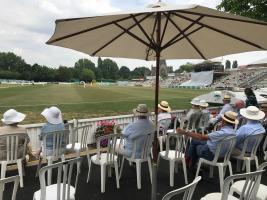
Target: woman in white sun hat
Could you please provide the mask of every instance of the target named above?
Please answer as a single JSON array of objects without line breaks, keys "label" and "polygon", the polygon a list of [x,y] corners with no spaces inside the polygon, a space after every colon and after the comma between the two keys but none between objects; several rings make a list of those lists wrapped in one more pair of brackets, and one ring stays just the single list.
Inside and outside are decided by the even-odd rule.
[{"label": "woman in white sun hat", "polygon": [[[43,126],[41,129],[40,140],[42,140],[43,136],[50,132],[59,131],[60,131],[65,129],[64,124],[62,119],[62,115],[60,109],[54,106],[51,107],[47,108],[46,108],[42,111],[41,115],[47,120],[47,123],[43,125]],[[47,152],[52,151],[53,139],[51,138],[47,138],[46,144],[47,148]],[[64,146],[66,145],[64,144],[63,144]]]},{"label": "woman in white sun hat", "polygon": [[[2,127],[0,127],[0,135],[15,134],[27,134],[26,129],[18,125],[18,124],[24,120],[26,115],[17,111],[14,109],[9,109],[3,114],[3,118],[0,120],[3,122],[4,126]],[[0,140],[0,160],[5,160],[6,158],[6,151],[7,147],[6,146],[6,141],[4,141]],[[24,138],[19,138],[19,146],[20,144],[19,150],[19,154],[21,155],[23,154],[22,150],[23,151]],[[29,159],[34,159],[34,157],[32,154],[31,147],[28,145],[27,146],[26,153],[29,154]],[[28,136],[27,139],[27,143],[29,143],[30,140]]]}]

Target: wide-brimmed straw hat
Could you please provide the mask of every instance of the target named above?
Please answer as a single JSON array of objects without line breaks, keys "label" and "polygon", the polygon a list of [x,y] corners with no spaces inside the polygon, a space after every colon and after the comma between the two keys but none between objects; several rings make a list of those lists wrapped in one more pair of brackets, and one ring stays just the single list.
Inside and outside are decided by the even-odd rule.
[{"label": "wide-brimmed straw hat", "polygon": [[254,120],[260,120],[264,118],[265,117],[265,113],[264,112],[259,110],[260,109],[254,106],[248,106],[250,107],[240,109],[240,114],[247,119]]},{"label": "wide-brimmed straw hat", "polygon": [[222,119],[230,123],[234,124],[238,124],[239,123],[239,119],[238,121],[237,116],[238,114],[232,111],[229,111],[225,112],[225,113],[221,115]]},{"label": "wide-brimmed straw hat", "polygon": [[200,102],[200,107],[208,107],[210,105],[205,101],[207,100],[200,100],[199,104]]},{"label": "wide-brimmed straw hat", "polygon": [[54,106],[52,106],[52,107],[44,109],[42,113],[40,114],[44,116],[49,123],[54,124],[58,124],[63,123],[62,116],[60,109]]},{"label": "wide-brimmed straw hat", "polygon": [[167,101],[161,101],[159,105],[158,103],[158,108],[159,108],[165,111],[170,112],[171,110],[171,109]]},{"label": "wide-brimmed straw hat", "polygon": [[1,120],[3,123],[8,124],[6,125],[18,123],[24,120],[26,115],[17,111],[14,109],[10,109],[8,110],[3,114],[3,118]]},{"label": "wide-brimmed straw hat", "polygon": [[231,99],[232,98],[228,95],[224,95],[223,102],[225,100],[226,101],[230,101]]},{"label": "wide-brimmed straw hat", "polygon": [[148,116],[149,114],[149,112],[146,104],[140,104],[136,107],[138,108],[133,109],[133,112],[135,116]]},{"label": "wide-brimmed straw hat", "polygon": [[199,106],[200,104],[200,99],[196,98],[194,98],[194,100],[193,98],[191,102],[189,102],[193,105],[195,105]]}]

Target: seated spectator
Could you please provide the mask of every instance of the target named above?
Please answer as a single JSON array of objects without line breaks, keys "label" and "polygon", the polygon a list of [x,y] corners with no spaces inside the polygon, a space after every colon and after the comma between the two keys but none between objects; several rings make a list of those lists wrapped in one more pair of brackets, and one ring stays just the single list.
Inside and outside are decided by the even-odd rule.
[{"label": "seated spectator", "polygon": [[[25,114],[18,112],[17,111],[13,109],[8,109],[3,115],[2,122],[3,122],[5,126],[1,127],[0,128],[0,135],[15,134],[15,133],[22,134],[27,133],[26,129],[18,125],[21,122],[25,119]],[[0,144],[0,160],[5,160],[6,158],[6,152],[7,148],[6,145],[6,141],[2,141],[1,139]],[[31,148],[29,144],[30,139],[28,136],[27,140],[27,144],[26,153],[29,157],[29,160],[35,160],[35,157],[33,156]],[[19,156],[22,156],[23,155],[23,151],[24,139],[22,138],[20,139],[19,137],[19,153],[18,151]]]},{"label": "seated spectator", "polygon": [[171,122],[171,119],[172,117],[170,113],[168,113],[172,110],[171,109],[167,101],[161,101],[159,105],[158,103],[158,122],[160,122],[159,127],[165,129],[166,129],[170,126]]},{"label": "seated spectator", "polygon": [[[52,107],[44,109],[41,115],[43,115],[47,121],[47,123],[43,125],[43,126],[41,129],[40,140],[42,140],[45,134],[56,131],[66,130],[63,122],[62,117],[61,111],[57,107],[53,106]],[[46,149],[47,155],[52,155],[53,139],[52,135],[51,137],[47,137],[46,144]],[[62,148],[65,148],[66,144],[62,144]],[[42,148],[44,148],[43,145],[42,143]]]},{"label": "seated spectator", "polygon": [[[265,130],[260,121],[261,120],[263,119],[265,115],[264,112],[260,111],[257,107],[253,106],[250,106],[246,108],[242,108],[240,111],[240,114],[247,120],[246,124],[241,126],[236,132],[237,138],[236,146],[233,152],[233,155],[240,155],[243,147],[243,144],[245,140],[248,136],[253,135],[261,134],[265,133]],[[247,148],[246,152],[250,153],[254,144],[254,142],[252,141],[250,141],[247,146]]]},{"label": "seated spectator", "polygon": [[259,106],[255,95],[252,89],[250,88],[245,88],[244,92],[247,98],[246,101],[246,107],[253,106],[260,108],[259,107]]},{"label": "seated spectator", "polygon": [[220,122],[224,113],[228,111],[233,111],[233,109],[230,103],[231,101],[231,97],[229,95],[225,95],[223,99],[223,103],[224,105],[219,113],[215,118],[212,123],[215,125],[216,123]]},{"label": "seated spectator", "polygon": [[[214,159],[214,154],[217,148],[217,146],[221,140],[228,136],[235,136],[235,132],[234,128],[237,123],[238,125],[237,114],[237,113],[230,111],[226,111],[222,116],[222,126],[220,130],[212,132],[208,134],[204,135],[200,133],[190,132],[192,131],[186,131],[183,129],[177,128],[177,133],[179,134],[183,134],[189,137],[193,138],[190,145],[188,150],[187,155],[190,161],[189,163],[189,167],[193,167],[195,165],[199,158],[203,158],[211,161],[212,160]],[[219,156],[223,156],[225,155],[221,155]],[[221,151],[224,152],[224,150]]]},{"label": "seated spectator", "polygon": [[122,149],[119,150],[121,154],[123,154],[129,157],[132,155],[133,151],[134,140],[138,139],[137,140],[136,153],[135,158],[140,158],[141,156],[142,147],[144,143],[144,139],[143,141],[144,136],[148,135],[149,134],[154,134],[155,128],[154,130],[154,125],[151,120],[148,119],[149,113],[148,109],[146,104],[139,104],[133,111],[134,115],[138,118],[136,121],[131,123],[126,126],[122,132],[122,133],[125,137],[125,143]]}]

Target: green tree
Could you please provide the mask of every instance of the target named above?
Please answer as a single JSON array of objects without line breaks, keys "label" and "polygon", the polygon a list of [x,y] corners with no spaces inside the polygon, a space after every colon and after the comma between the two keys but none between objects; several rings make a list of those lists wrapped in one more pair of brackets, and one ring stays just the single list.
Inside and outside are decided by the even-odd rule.
[{"label": "green tree", "polygon": [[225,67],[225,69],[230,69],[231,67],[231,62],[228,60],[226,60]]},{"label": "green tree", "polygon": [[125,66],[122,66],[119,70],[119,75],[121,79],[129,79],[131,74],[131,72],[129,68]]},{"label": "green tree", "polygon": [[267,21],[267,4],[266,0],[222,0],[221,5],[220,3],[217,7],[217,9],[227,12],[229,12],[235,14],[260,20],[265,21]]},{"label": "green tree", "polygon": [[93,71],[89,69],[85,68],[86,69],[83,69],[81,74],[80,81],[90,82],[95,79],[95,75]]},{"label": "green tree", "polygon": [[235,61],[233,61],[232,66],[233,69],[238,67],[238,63],[235,59]]}]

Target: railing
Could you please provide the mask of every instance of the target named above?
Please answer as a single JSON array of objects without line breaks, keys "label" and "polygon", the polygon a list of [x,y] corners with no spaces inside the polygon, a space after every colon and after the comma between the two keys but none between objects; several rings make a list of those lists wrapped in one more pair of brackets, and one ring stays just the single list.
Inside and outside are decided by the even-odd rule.
[{"label": "railing", "polygon": [[[97,127],[97,123],[104,120],[110,121],[114,120],[122,129],[128,124],[134,121],[135,119],[134,115],[132,114],[130,115],[111,116],[98,118],[84,119],[79,119],[77,120],[75,119],[68,121],[69,125],[70,132],[72,133],[73,128],[78,127],[89,124],[91,125],[90,130],[90,132],[88,138],[88,144],[93,144],[95,141],[94,134],[95,130]],[[41,127],[45,124],[43,123],[40,123],[36,124],[31,124],[23,125],[21,126],[25,127],[30,138],[30,144],[34,152],[40,149],[41,143],[39,139],[39,136],[41,132]],[[180,117],[184,115],[185,115],[186,110],[176,110],[171,112],[172,115]],[[154,115],[153,113],[150,117],[151,121],[152,120],[154,119]]]}]

